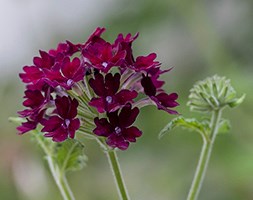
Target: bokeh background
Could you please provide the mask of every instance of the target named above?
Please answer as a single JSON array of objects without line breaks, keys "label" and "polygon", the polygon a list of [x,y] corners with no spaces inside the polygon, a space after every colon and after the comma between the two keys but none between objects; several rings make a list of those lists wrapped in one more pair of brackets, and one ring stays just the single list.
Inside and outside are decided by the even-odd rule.
[{"label": "bokeh background", "polygon": [[[252,103],[253,69],[253,0],[183,0],[179,1],[169,0],[100,0],[53,0],[0,0],[0,108],[0,128],[1,132],[0,147],[0,199],[7,200],[60,200],[61,198],[49,172],[41,151],[30,139],[30,135],[17,136],[15,126],[7,121],[9,116],[16,116],[16,111],[22,109],[22,99],[24,87],[18,77],[18,73],[22,71],[22,66],[32,63],[33,56],[37,55],[39,49],[46,50],[56,47],[59,42],[69,40],[75,43],[84,42],[92,31],[98,26],[108,28],[103,37],[113,42],[118,33],[132,33],[141,32],[133,47],[135,55],[146,55],[151,52],[156,52],[164,68],[175,67],[171,72],[162,77],[167,82],[165,87],[168,92],[176,91],[180,96],[179,101],[181,105],[177,110],[185,117],[202,116],[189,112],[186,103],[190,88],[196,81],[215,74],[230,78],[239,95],[247,93],[246,100],[241,106],[233,110],[227,109],[223,116],[231,120],[232,129],[229,134],[220,135],[217,139],[205,181],[199,199],[212,200],[253,200],[253,125],[252,121],[253,111]],[[176,130],[167,135],[161,140],[156,139],[159,131],[174,117],[152,107],[144,108],[138,119],[137,123],[144,133],[142,137],[126,151],[118,153],[126,183],[133,200],[174,200],[185,199],[194,173],[201,146],[201,139],[199,135],[182,130]],[[80,172],[69,173],[68,177],[77,199],[98,200],[118,200],[117,194],[107,161],[105,157],[95,142],[87,141],[85,151],[89,158],[88,166]]]}]

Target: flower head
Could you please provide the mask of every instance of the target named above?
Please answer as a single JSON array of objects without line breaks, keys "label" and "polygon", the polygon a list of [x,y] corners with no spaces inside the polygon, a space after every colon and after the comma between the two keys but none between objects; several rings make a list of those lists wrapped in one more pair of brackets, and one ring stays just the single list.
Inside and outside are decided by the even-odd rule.
[{"label": "flower head", "polygon": [[136,141],[136,138],[141,136],[142,132],[133,124],[139,112],[139,108],[145,105],[155,105],[158,109],[162,109],[171,114],[176,114],[177,112],[171,109],[179,105],[176,101],[178,97],[176,93],[167,94],[162,88],[165,82],[160,79],[160,75],[171,70],[161,70],[161,63],[156,60],[157,56],[154,52],[145,56],[141,55],[136,58],[133,53],[132,44],[137,38],[139,34],[132,35],[128,34],[125,36],[120,33],[112,44],[101,37],[105,29],[98,27],[83,44],[74,44],[69,41],[61,43],[54,49],[49,50],[48,52],[40,50],[38,56],[34,57],[32,65],[23,67],[23,72],[19,74],[22,81],[26,84],[25,99],[23,104],[26,108],[19,112],[20,116],[28,120],[17,128],[20,135],[24,133],[42,126],[41,132],[45,132],[44,137],[50,137],[56,142],[60,142],[70,138],[74,138],[77,130],[83,133],[106,138],[106,144],[112,148],[127,149],[130,143]]}]

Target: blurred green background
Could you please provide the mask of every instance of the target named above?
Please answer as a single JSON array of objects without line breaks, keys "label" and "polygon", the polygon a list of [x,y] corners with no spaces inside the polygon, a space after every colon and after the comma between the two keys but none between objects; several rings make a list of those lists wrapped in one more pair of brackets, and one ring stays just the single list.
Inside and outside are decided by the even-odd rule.
[{"label": "blurred green background", "polygon": [[[197,81],[216,74],[230,78],[235,89],[241,94],[247,93],[245,102],[239,107],[233,110],[229,109],[225,110],[224,117],[231,119],[232,129],[229,134],[220,135],[216,141],[205,181],[199,199],[210,200],[253,200],[253,125],[252,121],[253,111],[252,103],[253,67],[253,27],[252,23],[253,15],[253,0],[247,0],[195,0],[191,1],[155,0],[120,0],[92,0],[87,1],[77,0],[72,1],[2,0],[0,11],[1,40],[0,51],[1,55],[0,64],[1,69],[0,80],[0,126],[1,130],[0,151],[0,200],[60,200],[61,198],[49,172],[41,151],[30,139],[30,135],[17,136],[15,126],[7,121],[8,116],[16,116],[16,111],[22,109],[22,99],[24,87],[18,77],[18,73],[22,71],[22,66],[32,63],[33,56],[37,55],[39,49],[47,50],[51,48],[55,48],[58,43],[67,39],[75,43],[84,42],[92,31],[98,26],[108,28],[103,38],[113,41],[118,33],[133,33],[140,32],[140,36],[133,46],[135,55],[146,55],[151,52],[156,52],[164,68],[175,67],[171,72],[162,77],[166,82],[165,89],[169,92],[176,91],[180,96],[179,101],[181,105],[177,110],[185,117],[197,116],[204,117],[197,114],[189,113],[186,103],[190,88]],[[127,186],[133,200],[176,200],[185,199],[194,173],[201,146],[201,138],[197,134],[178,129],[165,136],[161,141],[157,139],[158,132],[174,117],[151,107],[143,109],[137,123],[145,134],[125,152],[119,152],[120,161]],[[118,199],[112,176],[106,159],[95,142],[87,141],[85,150],[89,158],[88,166],[80,172],[72,173],[68,175],[72,188],[77,199],[98,200],[114,200]]]}]

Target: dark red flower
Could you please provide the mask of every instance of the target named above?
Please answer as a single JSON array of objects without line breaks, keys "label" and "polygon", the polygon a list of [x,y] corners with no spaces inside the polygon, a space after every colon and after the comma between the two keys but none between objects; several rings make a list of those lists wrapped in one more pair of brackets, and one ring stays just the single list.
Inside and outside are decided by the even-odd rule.
[{"label": "dark red flower", "polygon": [[23,104],[24,106],[30,108],[17,112],[19,113],[21,117],[29,117],[38,115],[41,110],[45,109],[46,105],[49,103],[50,103],[51,96],[50,94],[50,90],[46,91],[44,95],[40,90],[29,90],[29,89],[25,91],[25,96],[23,97],[27,99],[23,102]]},{"label": "dark red flower", "polygon": [[171,114],[178,114],[178,112],[170,109],[179,105],[176,101],[178,97],[179,96],[175,93],[167,94],[164,92],[160,92],[159,94],[155,94],[157,93],[157,89],[152,80],[148,75],[146,76],[143,75],[143,77],[141,81],[142,87],[143,85],[144,93],[147,95],[152,99],[157,106],[157,108],[165,111]]},{"label": "dark red flower", "polygon": [[66,43],[59,43],[56,49],[53,49],[49,50],[49,54],[54,57],[55,57],[57,61],[63,60],[62,59],[66,56],[71,56],[75,53],[79,51],[80,51],[81,47],[81,44],[74,44],[69,41],[64,42]]},{"label": "dark red flower", "polygon": [[55,62],[55,61],[54,57],[53,57],[46,52],[44,51],[39,51],[41,57],[34,57],[33,61],[34,65],[32,66],[25,66],[23,67],[24,73],[20,73],[19,75],[22,80],[25,83],[27,83],[38,84],[36,83],[44,79],[45,75],[44,73],[44,69],[51,69]]},{"label": "dark red flower", "polygon": [[[164,82],[159,79],[160,75],[170,70],[161,70],[155,53],[148,54],[150,55],[134,57],[132,48],[132,44],[138,36],[138,33],[134,35],[128,34],[125,36],[119,34],[114,42],[110,43],[105,40],[101,36],[105,29],[98,27],[90,36],[86,42],[82,44],[74,44],[69,41],[59,44],[56,49],[52,49],[47,52],[43,51],[39,51],[39,56],[34,57],[32,66],[25,66],[19,76],[26,85],[25,98],[23,103],[25,110],[19,112],[20,116],[28,120],[17,128],[20,134],[35,129],[39,123],[44,126],[41,131],[44,132],[46,137],[52,137],[53,141],[60,142],[68,138],[74,138],[76,132],[80,126],[80,121],[77,117],[77,108],[80,102],[79,112],[80,116],[85,117],[89,119],[101,115],[98,113],[106,113],[107,118],[100,118],[96,117],[94,120],[96,127],[93,132],[97,135],[106,137],[107,144],[113,148],[118,148],[124,150],[128,148],[130,142],[135,142],[137,137],[141,136],[141,131],[134,126],[132,126],[139,112],[139,108],[132,108],[133,105],[140,107],[148,105],[156,105],[158,109],[162,109],[171,114],[176,114],[177,112],[170,109],[179,105],[176,101],[178,97],[176,93],[166,94],[162,88]],[[146,95],[149,97],[140,98],[136,103],[134,99],[138,96],[138,93],[143,93],[139,97]],[[98,112],[95,111],[88,106],[94,106]],[[77,98],[72,99],[68,94]]]},{"label": "dark red flower", "polygon": [[154,61],[156,58],[157,57],[155,53],[152,53],[147,56],[141,56],[137,57],[135,63],[133,65],[129,66],[136,71],[144,71],[148,72],[150,68],[154,68],[162,64],[157,61]]},{"label": "dark red flower", "polygon": [[29,117],[26,118],[27,121],[22,123],[21,125],[17,127],[18,133],[20,135],[21,135],[29,131],[36,129],[38,124],[42,121],[43,116],[46,110],[47,109],[45,109],[35,112],[31,112],[29,116]]},{"label": "dark red flower", "polygon": [[78,118],[76,118],[77,114],[78,101],[75,99],[71,99],[70,97],[62,96],[64,97],[57,96],[55,100],[56,109],[53,116],[49,117],[49,119],[45,120],[44,119],[41,123],[44,127],[41,132],[47,132],[44,136],[48,137],[52,137],[53,141],[57,142],[61,142],[65,140],[69,137],[74,138],[76,130],[78,130],[80,126],[80,122]]},{"label": "dark red flower", "polygon": [[87,60],[87,64],[92,66],[93,67],[106,73],[114,66],[120,66],[122,63],[126,55],[126,52],[124,51],[119,50],[117,47],[113,47],[110,43],[106,42],[107,43],[101,43],[101,41],[93,43],[92,43],[85,48],[83,49],[82,54],[86,59]]},{"label": "dark red flower", "polygon": [[18,134],[23,134],[27,132],[36,128],[39,123],[40,123],[47,108],[50,103],[52,96],[51,98],[50,92],[51,92],[50,88],[43,88],[47,90],[43,91],[26,89],[24,99],[23,105],[29,108],[22,111],[17,112],[20,116],[21,117],[26,118],[27,122],[22,123],[22,125],[18,127],[17,126]]},{"label": "dark red flower", "polygon": [[174,110],[173,110],[169,108],[173,108],[179,105],[179,103],[175,101],[178,99],[178,95],[175,93],[168,94],[163,92],[155,96],[151,96],[150,98],[156,103],[157,107],[159,110],[163,110],[171,114],[178,114],[178,112]]},{"label": "dark red flower", "polygon": [[101,73],[95,75],[95,79],[90,79],[89,83],[92,89],[94,90],[95,94],[99,96],[98,98],[94,98],[90,101],[89,105],[93,106],[97,108],[98,112],[102,113],[106,111],[112,111],[119,106],[125,105],[128,102],[132,102],[133,99],[137,97],[138,93],[136,91],[132,91],[125,89],[118,91],[119,90],[120,82],[121,75],[117,72],[114,76],[110,73],[106,74],[105,79]]},{"label": "dark red flower", "polygon": [[63,87],[68,90],[69,88],[70,90],[73,85],[73,84],[79,81],[83,80],[85,74],[85,70],[84,66],[81,65],[80,59],[76,57],[75,57],[71,62],[69,57],[65,57],[61,64],[57,64],[59,65],[55,68],[57,69],[48,70],[44,73],[46,73],[46,77],[47,79],[45,81],[52,86],[55,87],[59,85]]},{"label": "dark red flower", "polygon": [[134,126],[130,126],[135,122],[136,118],[139,113],[139,109],[135,107],[135,108],[132,109],[131,104],[128,104],[123,107],[121,111],[117,110],[113,112],[107,113],[108,119],[104,118],[98,119],[100,118],[95,118],[94,121],[96,125],[96,127],[93,131],[96,135],[101,136],[103,136],[107,138],[106,140],[107,144],[113,148],[118,148],[122,150],[126,150],[129,146],[129,142],[136,142],[136,138],[141,136],[142,132],[136,127]]},{"label": "dark red flower", "polygon": [[90,36],[83,46],[82,47],[84,48],[88,46],[88,45],[96,42],[102,44],[102,43],[104,44],[107,42],[100,37],[102,34],[106,29],[104,28],[98,27]]},{"label": "dark red flower", "polygon": [[54,65],[55,61],[54,57],[48,54],[47,52],[43,51],[40,50],[39,52],[41,57],[34,57],[33,62],[35,66],[39,68],[44,69],[44,68],[49,69]]},{"label": "dark red flower", "polygon": [[32,121],[28,119],[27,118],[27,122],[23,122],[20,126],[17,127],[18,133],[20,135],[21,135],[32,130],[36,129],[38,123],[36,121]]},{"label": "dark red flower", "polygon": [[35,66],[25,66],[23,67],[24,73],[20,73],[19,76],[25,84],[26,83],[33,83],[33,84],[37,83],[40,79],[44,77],[44,72],[43,74],[42,70]]},{"label": "dark red flower", "polygon": [[125,51],[126,53],[126,55],[123,63],[122,66],[125,67],[133,65],[135,61],[134,60],[133,54],[132,51],[132,42],[138,37],[139,33],[135,34],[136,35],[132,37],[131,33],[127,34],[125,38],[124,38],[123,34],[119,34],[113,45],[113,46],[118,48],[122,51]]}]

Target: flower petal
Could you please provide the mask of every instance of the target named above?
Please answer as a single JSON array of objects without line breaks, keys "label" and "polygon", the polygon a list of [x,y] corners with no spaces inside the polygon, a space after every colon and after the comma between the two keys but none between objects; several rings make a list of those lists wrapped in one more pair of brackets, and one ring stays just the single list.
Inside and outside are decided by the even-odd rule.
[{"label": "flower petal", "polygon": [[41,124],[45,127],[40,131],[45,132],[51,132],[57,129],[62,125],[63,121],[60,117],[56,116],[52,116],[47,120],[42,120]]},{"label": "flower petal", "polygon": [[52,140],[55,142],[62,142],[68,138],[68,135],[67,130],[63,129],[64,128],[60,128],[58,129],[57,129],[53,132],[47,133],[43,135],[46,137],[52,137]]},{"label": "flower petal", "polygon": [[116,134],[113,134],[111,135],[107,138],[106,143],[113,148],[118,148],[122,150],[126,150],[129,146],[129,142],[125,140],[124,139],[123,137],[115,135]]},{"label": "flower petal", "polygon": [[63,97],[57,96],[55,100],[55,104],[57,109],[57,113],[64,119],[67,119],[68,117],[68,115],[70,110],[71,102],[70,104],[70,99],[68,97],[64,96]]},{"label": "flower petal", "polygon": [[90,36],[87,41],[84,45],[84,47],[88,45],[89,43],[94,42],[95,42],[97,38],[100,38],[101,34],[107,29],[99,27],[97,28],[96,29]]},{"label": "flower petal", "polygon": [[92,98],[90,102],[89,101],[89,105],[94,107],[98,109],[96,110],[100,113],[101,113],[105,112],[105,108],[104,99],[102,98]]},{"label": "flower petal", "polygon": [[20,135],[21,135],[29,131],[36,129],[37,124],[38,124],[37,122],[28,120],[27,122],[23,122],[20,126],[17,127],[18,133]]},{"label": "flower petal", "polygon": [[143,77],[141,81],[141,85],[143,86],[145,94],[149,96],[154,96],[156,93],[156,88],[152,81],[152,79],[150,77],[146,76],[143,75]]},{"label": "flower petal", "polygon": [[80,125],[80,120],[77,118],[73,120],[72,119],[69,125],[69,137],[73,139],[75,136],[75,132],[79,129]]},{"label": "flower petal", "polygon": [[94,91],[96,94],[97,95],[101,97],[101,96],[105,96],[105,89],[104,82],[104,78],[102,74],[99,73],[95,75],[95,79],[91,78],[89,81],[89,83],[91,87]]},{"label": "flower petal", "polygon": [[33,108],[38,107],[42,105],[45,99],[41,92],[38,90],[33,90],[35,91],[30,90],[26,90],[25,93],[25,98],[27,98],[23,103],[24,106]]},{"label": "flower petal", "polygon": [[118,126],[119,126],[119,122],[118,111],[120,110],[117,110],[113,112],[108,112],[107,115],[109,119],[109,121],[112,125],[114,128]]},{"label": "flower petal", "polygon": [[100,120],[97,116],[94,120],[95,124],[96,124],[96,128],[93,130],[94,134],[98,135],[99,136],[105,136],[105,137],[109,136],[112,132],[112,130],[113,130],[111,125],[107,120],[106,118],[101,118]]},{"label": "flower petal", "polygon": [[114,76],[110,73],[108,73],[105,77],[105,88],[107,92],[107,95],[110,96],[114,95],[117,92],[119,88],[120,82],[120,77],[121,77],[119,73],[116,73]]},{"label": "flower petal", "polygon": [[115,95],[116,103],[117,101],[120,105],[124,105],[128,102],[130,102],[139,95],[138,94],[136,91],[132,91],[124,89],[122,90],[118,93]]},{"label": "flower petal", "polygon": [[44,77],[44,73],[40,69],[35,66],[24,66],[23,69],[25,73],[20,73],[19,76],[25,84],[26,83],[36,83],[36,82]]},{"label": "flower petal", "polygon": [[77,108],[79,104],[77,100],[73,98],[73,99],[72,101],[70,97],[69,96],[70,103],[69,107],[70,105],[70,107],[68,115],[68,119],[72,119],[76,117],[77,115]]},{"label": "flower petal", "polygon": [[152,53],[147,56],[140,56],[136,58],[136,61],[134,65],[134,69],[137,71],[143,70],[146,71],[150,69],[151,68],[153,68],[158,66],[161,64],[157,61],[153,61],[156,59],[157,55],[154,53]]},{"label": "flower petal", "polygon": [[136,137],[140,137],[142,134],[142,133],[137,127],[133,126],[132,127],[126,128],[123,132],[122,134],[127,141],[132,142],[136,142]]},{"label": "flower petal", "polygon": [[139,113],[139,109],[136,107],[132,109],[131,108],[131,104],[127,104],[127,105],[123,107],[119,115],[119,123],[120,127],[127,127],[133,124],[136,119],[136,118]]},{"label": "flower petal", "polygon": [[168,95],[169,94],[163,93],[159,93],[161,94],[156,95],[156,97],[161,103],[163,105],[166,107],[172,107],[170,108],[178,106],[179,104],[180,103],[176,102],[176,100],[178,97],[179,96],[175,93],[172,93]]},{"label": "flower petal", "polygon": [[154,96],[149,97],[156,103],[157,107],[159,110],[163,110],[169,113],[170,114],[178,114],[178,112],[170,109],[163,105],[159,100],[160,99],[158,99]]}]

